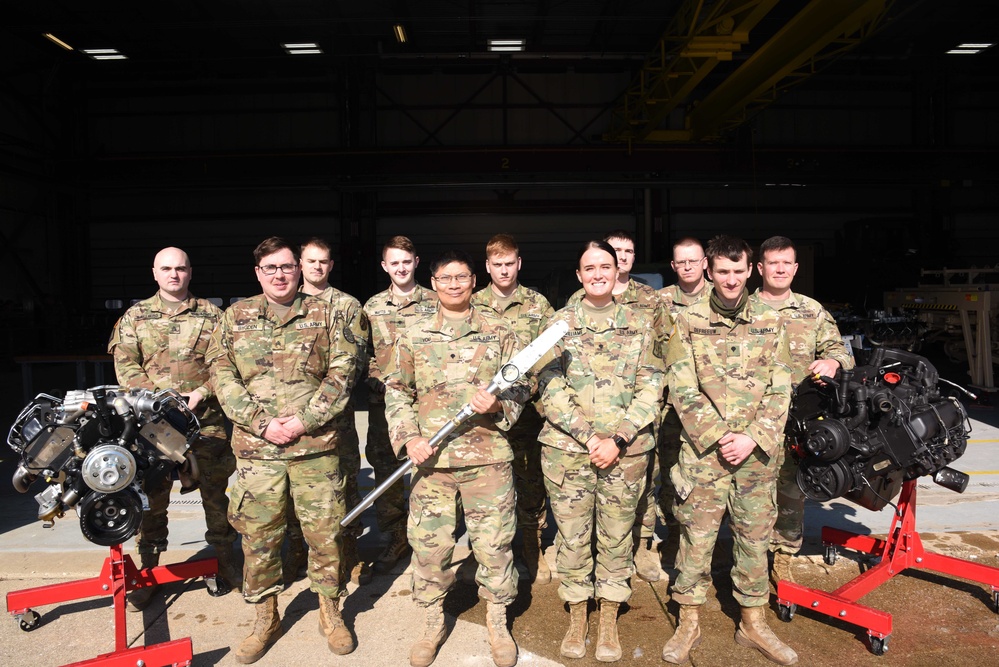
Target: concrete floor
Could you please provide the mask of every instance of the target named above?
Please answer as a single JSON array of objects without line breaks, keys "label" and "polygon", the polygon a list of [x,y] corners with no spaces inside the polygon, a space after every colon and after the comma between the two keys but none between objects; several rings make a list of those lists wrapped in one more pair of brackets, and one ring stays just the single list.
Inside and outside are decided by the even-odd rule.
[{"label": "concrete floor", "polygon": [[[770,608],[767,615],[776,633],[798,651],[801,665],[943,666],[999,664],[999,624],[989,587],[925,572],[908,571],[866,596],[863,603],[894,614],[894,630],[886,655],[877,658],[866,649],[863,629],[801,609],[791,623],[781,623]],[[358,648],[351,656],[332,656],[317,630],[318,604],[302,579],[279,596],[286,634],[258,664],[408,665],[408,649],[418,635],[421,616],[409,597],[409,578],[402,563],[393,574],[381,576],[362,588],[352,585],[343,612],[358,638]],[[936,486],[927,478],[919,479],[919,528],[927,548],[999,568],[999,526],[995,503],[999,488],[999,431],[993,410],[972,410],[974,432],[966,454],[954,466],[972,475],[968,490],[959,495]],[[96,575],[108,551],[82,538],[75,516],[67,516],[46,530],[35,518],[36,504],[29,495],[17,495],[8,484],[0,484],[0,591],[6,592]],[[130,646],[190,637],[194,647],[194,665],[234,665],[233,649],[252,626],[252,610],[237,593],[211,598],[200,580],[165,585],[165,596],[142,613],[128,614]],[[109,599],[96,598],[39,608],[42,624],[32,632],[22,632],[13,621],[0,624],[0,665],[49,666],[81,661],[113,650],[114,629]],[[794,568],[799,583],[831,591],[870,566],[869,558],[846,551],[833,567],[824,564],[819,529],[826,524],[865,534],[884,534],[891,520],[891,509],[874,513],[839,499],[825,504],[808,503],[806,545]],[[534,587],[522,582],[520,596],[510,611],[512,632],[521,650],[519,665],[563,665],[557,650],[569,618],[557,596],[557,583]],[[676,622],[676,607],[670,601],[666,578],[654,585],[635,580],[633,598],[619,618],[624,664],[663,665],[659,655]],[[692,653],[694,667],[770,664],[762,656],[731,641],[739,613],[729,591],[730,541],[720,541],[713,570],[716,590],[703,611],[703,644]],[[459,584],[445,602],[450,634],[435,664],[444,667],[491,666],[484,622],[485,610],[472,585]],[[176,562],[207,553],[203,539],[203,521],[198,495],[173,495],[171,505],[171,546],[164,561]],[[362,555],[372,559],[379,551],[380,541],[370,510],[362,519],[368,527],[361,539]],[[596,613],[591,613],[591,656],[568,664],[591,665],[597,625]],[[548,561],[554,566],[554,526],[545,531]],[[0,465],[0,479],[8,479],[12,463],[9,451]],[[362,472],[362,494],[372,487],[369,467]],[[467,546],[459,545],[456,567],[467,554]],[[364,434],[367,413],[359,412],[359,430]]]}]

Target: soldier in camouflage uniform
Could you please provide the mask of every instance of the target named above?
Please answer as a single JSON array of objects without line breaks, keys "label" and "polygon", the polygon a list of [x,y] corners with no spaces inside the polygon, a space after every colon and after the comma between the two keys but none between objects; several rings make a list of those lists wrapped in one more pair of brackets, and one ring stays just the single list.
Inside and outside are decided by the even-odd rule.
[{"label": "soldier in camouflage uniform", "polygon": [[[221,316],[221,310],[209,301],[189,294],[192,269],[187,254],[179,248],[168,247],[159,251],[154,259],[152,273],[160,289],[155,295],[130,307],[115,325],[108,347],[113,357],[118,384],[127,389],[142,388],[152,390],[175,389],[183,395],[201,423],[200,436],[191,448],[199,469],[200,490],[207,528],[205,539],[216,550],[220,573],[231,585],[238,586],[240,577],[232,557],[232,546],[237,534],[226,518],[228,480],[235,468],[235,460],[226,437],[223,415],[210,380],[205,354],[213,331]],[[172,483],[168,475],[157,488],[145,488],[150,507],[143,515],[136,542],[143,569],[159,564],[159,554],[167,549],[168,525],[167,511]],[[129,607],[134,612],[145,608],[160,587],[156,585],[135,590],[128,595]]]},{"label": "soldier in camouflage uniform", "polygon": [[560,647],[561,655],[572,658],[585,657],[588,599],[598,599],[601,617],[595,655],[599,661],[616,661],[622,656],[616,621],[619,605],[631,597],[630,577],[634,572],[632,536],[639,499],[643,496],[651,454],[655,444],[652,425],[658,413],[664,380],[661,360],[656,355],[656,334],[648,317],[614,301],[612,291],[618,263],[614,251],[605,241],[588,242],[580,255],[577,275],[583,286],[585,298],[557,312],[553,320],[566,320],[570,330],[556,349],[556,357],[539,373],[546,423],[541,435],[544,478],[558,528],[556,562],[560,577],[559,596],[570,605],[570,626]]},{"label": "soldier in camouflage uniform", "polygon": [[722,236],[712,239],[707,248],[708,268],[713,285],[709,296],[694,303],[678,316],[668,347],[669,398],[678,413],[683,427],[679,460],[670,473],[677,493],[675,515],[682,527],[677,578],[673,588],[673,599],[680,604],[680,621],[675,633],[662,649],[663,660],[682,665],[700,640],[699,607],[704,603],[711,580],[711,560],[720,525],[728,510],[734,540],[732,577],[733,593],[743,612],[735,639],[738,644],[759,649],[767,658],[785,666],[798,660],[794,651],[780,641],[766,623],[764,606],[768,602],[767,549],[776,514],[775,497],[777,467],[790,397],[790,357],[781,314],[749,296],[745,285],[752,269],[752,251],[743,240]]},{"label": "soldier in camouflage uniform", "polygon": [[[328,281],[333,264],[330,245],[322,238],[312,238],[301,246],[302,293],[320,298],[332,304],[337,312],[343,314],[346,330],[351,333],[358,360],[356,381],[367,372],[367,347],[369,332],[368,321],[358,301],[353,297],[331,286]],[[358,481],[361,465],[358,436],[355,424],[355,399],[353,393],[343,416],[345,427],[338,451],[342,475],[345,481],[345,497],[347,507],[353,507],[360,503]],[[289,499],[286,532],[288,548],[282,563],[283,576],[286,583],[292,582],[307,564],[307,551],[300,522],[295,514],[294,505]],[[344,569],[344,577],[362,585],[371,581],[371,571],[358,554],[357,540],[363,530],[359,522],[344,529],[341,564]]]},{"label": "soldier in camouflage uniform", "polygon": [[[674,567],[679,546],[680,529],[673,512],[675,492],[670,476],[671,469],[677,462],[679,457],[681,424],[676,411],[667,399],[664,403],[659,427],[657,448],[659,461],[660,507],[668,531],[664,546],[664,561],[668,567]],[[673,244],[671,266],[677,277],[677,283],[658,290],[664,305],[673,320],[691,304],[709,292],[710,284],[704,277],[707,263],[702,243],[695,238],[685,236]]]},{"label": "soldier in camouflage uniform", "polygon": [[[854,368],[854,360],[842,337],[832,316],[815,300],[791,291],[791,284],[797,271],[796,250],[792,241],[784,236],[773,236],[761,245],[758,266],[764,285],[753,295],[777,310],[785,318],[792,363],[792,383],[796,385],[817,376],[834,377],[840,368],[848,370]],[[779,580],[794,581],[791,567],[792,557],[800,551],[804,525],[804,495],[796,481],[797,461],[784,446],[780,451],[780,458],[777,491],[778,515],[771,538],[770,550],[774,552],[774,564],[771,573],[771,581],[775,590]]]},{"label": "soldier in camouflage uniform", "polygon": [[319,594],[320,626],[332,653],[349,654],[357,644],[341,618],[340,603],[346,587],[340,571],[341,536],[339,522],[345,514],[345,482],[341,474],[338,452],[347,425],[344,416],[358,362],[358,348],[343,316],[329,302],[297,292],[300,268],[296,249],[284,239],[271,236],[255,248],[256,274],[264,293],[235,303],[224,314],[206,355],[222,408],[233,423],[232,448],[237,458],[237,476],[229,507],[229,518],[242,536],[244,556],[244,598],[255,605],[256,621],[252,632],[238,647],[235,660],[246,665],[259,659],[283,632],[277,608],[277,594],[283,588],[280,550],[285,531],[286,503],[290,492],[309,547],[308,574],[314,591]]},{"label": "soldier in camouflage uniform", "polygon": [[[517,648],[507,628],[506,607],[517,595],[517,576],[511,547],[516,523],[511,448],[504,434],[516,421],[531,392],[527,380],[521,380],[496,397],[483,390],[505,362],[516,353],[520,341],[505,322],[469,304],[475,284],[473,261],[465,254],[449,250],[432,265],[433,282],[440,301],[440,312],[417,321],[400,335],[384,379],[386,388],[386,412],[394,451],[407,455],[417,467],[412,484],[408,533],[413,552],[413,597],[426,612],[423,636],[411,647],[411,665],[430,665],[445,635],[442,601],[456,579],[451,568],[459,496],[472,550],[479,564],[476,576],[480,597],[487,601],[487,625],[494,663],[501,667],[516,664]],[[431,448],[428,440],[468,402],[476,413],[440,446]]]},{"label": "soldier in camouflage uniform", "polygon": [[[617,258],[617,276],[613,289],[614,300],[646,315],[651,318],[656,336],[657,354],[661,356],[663,347],[672,329],[672,319],[657,291],[649,286],[634,280],[630,275],[636,256],[634,237],[626,230],[618,229],[609,233],[604,239],[614,250]],[[662,573],[660,560],[655,549],[655,530],[658,507],[656,499],[656,481],[660,474],[658,457],[652,455],[646,482],[645,495],[640,499],[637,509],[633,540],[635,552],[635,566],[638,576],[648,582],[659,581]],[[567,302],[567,307],[575,304],[583,297],[583,290],[578,290]],[[653,426],[654,433],[658,428],[658,417]]]},{"label": "soldier in camouflage uniform", "polygon": [[[380,484],[396,470],[399,462],[391,446],[385,414],[385,394],[384,375],[394,351],[395,342],[403,330],[419,319],[437,313],[438,303],[436,293],[417,284],[414,273],[420,262],[412,241],[404,236],[394,236],[383,247],[381,266],[391,279],[389,288],[371,297],[364,305],[364,310],[371,324],[370,343],[373,353],[368,373],[369,404],[367,441],[364,454],[374,470],[375,484]],[[375,573],[389,573],[394,565],[410,552],[406,529],[407,506],[405,496],[404,480],[399,480],[375,501],[376,520],[380,532],[388,536],[388,542],[374,562]]]},{"label": "soldier in camouflage uniform", "polygon": [[[523,541],[523,557],[532,581],[543,584],[551,581],[551,573],[541,548],[541,534],[546,525],[546,499],[543,475],[541,469],[541,446],[537,438],[545,421],[536,407],[539,403],[537,395],[534,400],[526,404],[517,422],[506,435],[514,452],[513,467],[517,500],[517,522]],[[489,285],[472,296],[472,305],[478,309],[487,311],[506,321],[525,345],[534,340],[547,326],[554,311],[546,298],[539,293],[519,284],[518,277],[521,264],[518,245],[512,236],[499,234],[489,240],[486,247],[486,268],[491,280]]]}]

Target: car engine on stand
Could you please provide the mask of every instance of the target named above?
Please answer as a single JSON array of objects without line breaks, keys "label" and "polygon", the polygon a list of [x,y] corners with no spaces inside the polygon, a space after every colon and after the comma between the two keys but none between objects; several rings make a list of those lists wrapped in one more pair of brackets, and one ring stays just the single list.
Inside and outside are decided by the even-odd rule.
[{"label": "car engine on stand", "polygon": [[13,476],[13,486],[23,494],[40,478],[48,486],[34,497],[39,505],[38,518],[50,524],[74,506],[79,514],[81,531],[86,539],[96,544],[109,546],[125,542],[137,533],[144,509],[149,509],[143,485],[158,484],[180,466],[182,480],[188,489],[197,488],[190,480],[197,479],[196,464],[189,448],[199,433],[199,422],[177,391],[123,390],[115,385],[68,392],[62,399],[41,393],[23,409],[9,432],[8,443],[20,456],[20,463]]},{"label": "car engine on stand", "polygon": [[936,369],[926,358],[910,352],[879,347],[872,351],[867,362],[851,371],[840,371],[835,379],[822,377],[824,385],[806,379],[794,392],[786,430],[800,463],[797,474],[798,485],[808,498],[822,502],[842,496],[865,508],[879,511],[901,491],[903,481],[930,474],[935,482],[959,493],[965,491],[969,477],[947,466],[964,454],[971,425],[964,407],[956,398],[942,395],[939,383],[952,384],[940,379]]}]

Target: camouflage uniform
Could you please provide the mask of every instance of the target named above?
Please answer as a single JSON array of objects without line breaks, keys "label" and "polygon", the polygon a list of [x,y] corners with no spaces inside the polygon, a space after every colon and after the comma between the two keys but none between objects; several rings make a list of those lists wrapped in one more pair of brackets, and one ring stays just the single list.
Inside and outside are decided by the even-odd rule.
[{"label": "camouflage uniform", "polygon": [[[792,363],[792,383],[797,384],[807,379],[809,365],[817,359],[834,359],[840,363],[841,368],[848,370],[853,368],[855,363],[853,357],[845,344],[833,318],[816,300],[792,292],[786,300],[778,304],[763,300],[759,292],[752,295],[775,309],[784,317]],[[781,448],[777,492],[778,515],[771,538],[771,551],[793,554],[799,553],[802,544],[804,517],[804,495],[796,482],[797,462],[785,448]]]},{"label": "camouflage uniform", "polygon": [[[511,463],[512,451],[505,434],[516,421],[531,392],[527,383],[521,380],[500,394],[501,412],[473,416],[439,446],[438,452],[418,467],[412,482],[407,536],[413,549],[413,596],[419,605],[428,606],[443,598],[456,580],[451,565],[455,541],[457,498],[460,494],[473,553],[479,565],[476,575],[480,597],[492,603],[509,604],[517,595],[517,573],[514,567],[511,546],[515,531],[515,496]],[[419,321],[400,334],[392,360],[384,374],[386,410],[393,450],[402,456],[407,442],[418,437],[430,438],[471,399],[478,387],[486,385],[519,348],[519,340],[505,322],[473,307],[467,319],[456,322],[445,319],[443,310]]]},{"label": "camouflage uniform", "polygon": [[[367,344],[369,333],[368,321],[357,299],[329,285],[324,291],[314,296],[332,304],[336,312],[341,314],[347,329],[351,332],[358,362],[354,384],[361,378],[366,371],[368,353]],[[343,419],[345,426],[338,449],[341,472],[345,485],[345,498],[346,506],[352,508],[359,504],[361,500],[358,487],[358,478],[361,467],[361,459],[359,449],[359,438],[355,423],[355,401],[352,395],[344,412]],[[303,540],[301,524],[296,515],[293,502],[287,504],[287,528],[286,533],[289,540]],[[358,521],[345,529],[359,536],[362,528]]]},{"label": "camouflage uniform", "polygon": [[[628,285],[624,292],[613,296],[616,302],[643,313],[651,319],[655,338],[655,354],[661,359],[665,345],[673,328],[672,316],[657,291],[648,285],[629,279]],[[636,526],[642,540],[647,540],[654,537],[658,505],[656,501],[656,490],[655,481],[660,476],[659,459],[653,455],[650,459],[646,478],[645,493],[639,501],[636,511],[636,517],[641,526]],[[578,290],[567,302],[566,307],[574,305],[584,296],[583,290]],[[658,414],[653,423],[653,434],[658,430]]]},{"label": "camouflage uniform", "polygon": [[[660,493],[659,501],[665,524],[672,530],[679,527],[672,512],[676,494],[670,477],[671,468],[677,463],[679,455],[681,424],[676,411],[666,399],[661,415],[657,447],[658,452]],[[676,284],[662,288],[659,293],[665,307],[673,320],[690,305],[709,292],[712,284],[705,280],[700,290],[688,295]]]},{"label": "camouflage uniform", "polygon": [[[230,520],[242,536],[245,561],[244,598],[255,603],[282,590],[280,550],[285,531],[286,501],[289,487],[309,548],[309,574],[313,590],[328,598],[339,598],[345,590],[339,569],[341,539],[339,521],[345,514],[344,481],[340,472],[338,450],[348,426],[345,411],[358,361],[355,336],[345,325],[343,315],[323,299],[298,294],[285,314],[279,318],[262,294],[237,302],[227,310],[213,336],[206,356],[222,407],[234,425],[231,446],[237,457],[237,477],[229,507]],[[301,420],[307,432],[288,445],[275,445],[261,437],[273,418],[295,415]]]},{"label": "camouflage uniform", "polygon": [[[537,407],[540,403],[538,396],[535,400],[526,404],[518,420],[506,435],[514,453],[513,468],[517,498],[517,524],[522,530],[541,529],[546,527],[546,501],[544,479],[541,469],[541,446],[537,438],[545,422]],[[548,325],[554,311],[545,296],[519,284],[509,300],[500,300],[490,286],[473,295],[471,302],[473,306],[487,311],[504,320],[511,327],[521,340],[521,346],[525,346],[535,339]]]},{"label": "camouflage uniform", "polygon": [[[229,548],[237,534],[226,518],[228,481],[235,468],[235,459],[227,442],[223,415],[211,383],[205,355],[213,332],[222,314],[221,310],[209,301],[190,296],[174,308],[158,294],[139,302],[127,310],[115,325],[108,347],[113,357],[118,383],[126,389],[141,388],[156,390],[172,388],[182,393],[198,391],[204,398],[194,411],[201,425],[200,437],[191,447],[200,472],[200,490],[207,528],[205,538],[208,544],[220,549]],[[151,509],[144,513],[137,539],[137,553],[155,554],[166,550],[168,534],[167,513],[172,482],[168,476],[157,489],[145,489]]]},{"label": "camouflage uniform", "polygon": [[[682,527],[678,568],[680,572],[673,589],[673,599],[682,605],[703,605],[711,579],[711,558],[721,522],[727,509],[734,538],[732,575],[734,597],[741,607],[763,606],[768,600],[768,545],[776,514],[775,500],[777,464],[790,397],[790,358],[782,317],[753,297],[733,320],[714,312],[707,297],[692,304],[677,317],[675,331],[669,342],[666,361],[670,368],[669,399],[679,414],[682,426],[679,460],[670,472],[677,493],[676,517]],[[729,465],[719,453],[718,441],[729,432],[746,434],[758,444],[739,466]]]},{"label": "camouflage uniform", "polygon": [[[572,604],[596,597],[614,602],[626,602],[632,593],[628,580],[634,570],[632,535],[638,501],[644,492],[650,455],[656,443],[651,426],[657,414],[664,381],[661,359],[655,356],[655,335],[648,318],[618,303],[596,322],[579,301],[557,312],[552,321],[565,320],[570,330],[556,347],[556,357],[539,373],[546,423],[540,435],[545,482],[558,528],[556,563],[561,578],[559,596]],[[602,470],[590,463],[586,442],[596,434],[606,438],[617,432],[630,441],[618,464]],[[596,529],[596,562],[592,553],[594,525]]]},{"label": "camouflage uniform", "polygon": [[[418,319],[437,312],[438,304],[436,292],[417,285],[410,295],[403,297],[396,295],[390,288],[371,297],[364,305],[364,311],[370,322],[370,343],[373,355],[368,372],[369,401],[368,428],[365,455],[373,469],[376,485],[390,476],[399,465],[399,461],[392,449],[385,413],[385,387],[383,378],[394,351],[395,342],[401,333]],[[375,501],[376,518],[379,530],[384,534],[404,526],[407,514],[404,481],[400,480]]]}]

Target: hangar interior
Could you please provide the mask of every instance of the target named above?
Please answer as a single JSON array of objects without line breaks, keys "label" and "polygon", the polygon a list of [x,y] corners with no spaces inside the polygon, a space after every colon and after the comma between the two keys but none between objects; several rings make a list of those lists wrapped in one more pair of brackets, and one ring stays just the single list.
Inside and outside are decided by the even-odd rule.
[{"label": "hangar interior", "polygon": [[[156,249],[173,244],[188,250],[194,267],[193,292],[225,302],[259,292],[252,270],[252,249],[264,236],[327,237],[335,246],[333,284],[363,300],[388,284],[378,265],[382,242],[396,233],[412,237],[425,261],[418,278],[427,284],[426,261],[447,247],[464,248],[481,262],[485,241],[496,232],[512,232],[521,244],[523,282],[544,291],[555,304],[574,289],[573,264],[578,243],[619,227],[636,233],[640,268],[674,281],[668,264],[672,242],[683,236],[741,235],[754,245],[776,233],[797,241],[801,266],[794,289],[845,306],[856,318],[884,306],[884,292],[942,278],[920,270],[980,269],[945,276],[951,282],[996,283],[999,199],[997,161],[999,142],[999,4],[983,0],[376,0],[228,0],[163,2],[36,0],[0,8],[0,251],[7,271],[0,285],[4,370],[14,376],[18,355],[101,353],[115,319],[129,303],[155,291],[148,269]],[[944,328],[955,354],[968,350],[953,312]],[[971,328],[995,314],[972,314]],[[905,325],[889,335],[919,336]]]}]

